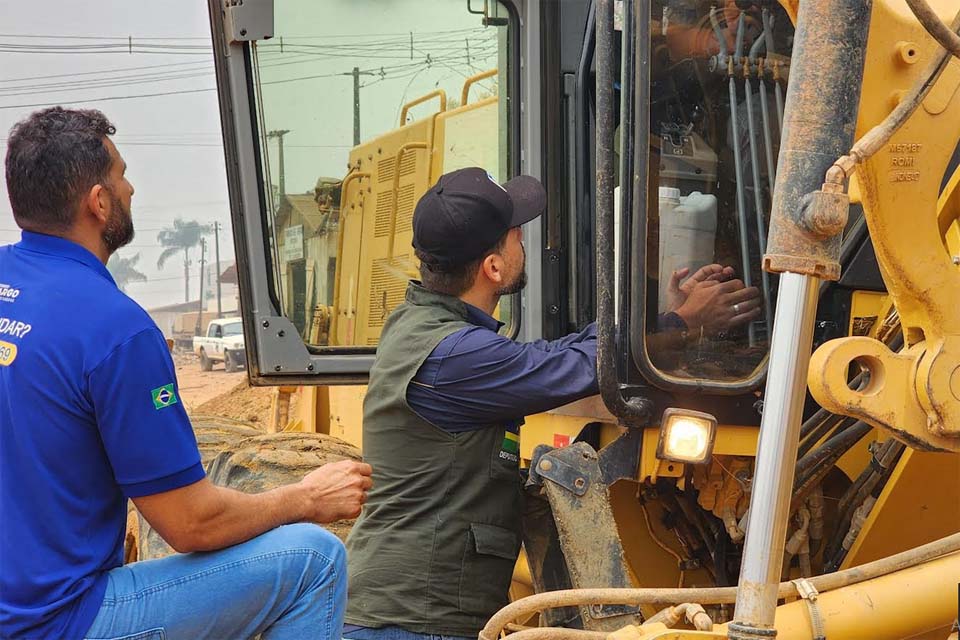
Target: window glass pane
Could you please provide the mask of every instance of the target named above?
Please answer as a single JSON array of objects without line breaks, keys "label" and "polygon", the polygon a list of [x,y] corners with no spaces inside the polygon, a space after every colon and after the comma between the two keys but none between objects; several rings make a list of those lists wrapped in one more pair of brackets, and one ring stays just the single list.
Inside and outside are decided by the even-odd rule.
[{"label": "window glass pane", "polygon": [[489,18],[469,12],[464,0],[371,2],[291,0],[275,4],[275,38],[255,44],[251,49],[274,279],[283,310],[307,343],[318,346],[376,346],[385,317],[402,301],[408,278],[417,277],[417,264],[411,249],[413,208],[420,196],[442,174],[461,167],[479,165],[501,180],[509,178],[509,45],[507,11],[496,3],[486,3]]},{"label": "window glass pane", "polygon": [[761,365],[768,351],[777,280],[761,270],[772,194],[793,29],[786,12],[776,3],[741,3],[730,0],[694,0],[683,2],[653,1],[651,11],[651,54],[650,174],[647,231],[646,352],[653,364],[669,377],[728,382],[746,379]]},{"label": "window glass pane", "polygon": [[242,324],[240,321],[228,323],[223,325],[222,329],[223,333],[223,337],[229,337],[234,336],[243,335]]}]

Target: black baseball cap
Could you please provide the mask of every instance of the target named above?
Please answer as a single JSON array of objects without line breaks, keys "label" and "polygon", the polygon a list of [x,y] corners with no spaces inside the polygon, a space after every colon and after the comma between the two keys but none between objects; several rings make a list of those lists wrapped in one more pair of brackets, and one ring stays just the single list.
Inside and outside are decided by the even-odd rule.
[{"label": "black baseball cap", "polygon": [[519,176],[500,185],[484,168],[470,167],[444,174],[418,201],[413,216],[413,247],[429,257],[428,266],[439,269],[462,265],[479,258],[499,241],[507,231],[537,218],[545,210],[546,198],[545,190],[539,181],[529,176]]}]

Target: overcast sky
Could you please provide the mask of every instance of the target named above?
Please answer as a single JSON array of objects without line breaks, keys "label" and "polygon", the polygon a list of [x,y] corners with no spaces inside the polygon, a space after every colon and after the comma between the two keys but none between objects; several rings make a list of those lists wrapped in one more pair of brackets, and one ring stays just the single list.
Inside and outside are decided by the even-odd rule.
[{"label": "overcast sky", "polygon": [[[197,0],[166,0],[162,3],[130,2],[126,0],[54,1],[41,2],[0,2],[0,130],[6,155],[6,136],[12,125],[45,103],[95,107],[104,111],[117,127],[116,143],[129,166],[128,175],[136,190],[132,206],[137,236],[119,255],[140,254],[139,265],[150,281],[131,285],[127,291],[145,307],[183,301],[183,260],[171,259],[160,272],[155,266],[160,250],[156,241],[157,232],[176,216],[208,222],[221,221],[227,230],[221,240],[221,259],[233,258],[232,236],[229,229],[226,185],[217,101],[214,82],[206,4]],[[171,53],[82,53],[84,45],[122,42],[107,37],[127,38],[161,38],[148,42],[204,47],[175,50]],[[13,219],[4,183],[0,187],[0,243],[16,242],[20,234]],[[188,69],[207,74],[161,82],[131,83],[140,74],[172,69]],[[208,91],[137,99],[103,100],[99,98],[167,92],[188,89],[212,89]],[[38,52],[51,47],[68,47],[68,52]],[[188,66],[155,67],[186,62]],[[198,262],[191,271],[199,273]]]},{"label": "overcast sky", "polygon": [[[136,190],[132,207],[137,236],[119,255],[139,254],[139,267],[150,280],[128,286],[128,293],[147,308],[184,301],[183,261],[175,256],[159,271],[157,233],[176,217],[223,224],[221,261],[232,261],[234,250],[229,218],[221,135],[206,4],[203,0],[166,0],[156,3],[121,0],[47,0],[43,2],[1,1],[0,11],[0,153],[6,154],[6,135],[13,124],[42,106],[57,104],[100,108],[117,126],[116,144],[129,166],[128,175]],[[363,139],[395,127],[402,102],[439,87],[456,97],[466,76],[497,65],[497,29],[483,29],[477,16],[467,14],[464,0],[430,3],[413,0],[344,1],[284,0],[277,7],[277,36],[260,54],[267,67],[262,76],[274,86],[264,88],[267,128],[293,128],[287,139],[288,193],[309,191],[319,176],[341,177],[352,142],[352,78],[343,74],[357,65],[365,71],[361,94]],[[0,184],[0,245],[18,241],[20,235],[10,211],[5,184]],[[196,299],[199,263],[196,255],[192,267],[191,298]]]}]

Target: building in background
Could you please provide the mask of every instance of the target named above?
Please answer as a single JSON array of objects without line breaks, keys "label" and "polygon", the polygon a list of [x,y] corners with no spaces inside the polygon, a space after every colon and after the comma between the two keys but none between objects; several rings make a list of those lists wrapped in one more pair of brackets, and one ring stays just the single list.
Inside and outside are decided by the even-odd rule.
[{"label": "building in background", "polygon": [[297,328],[300,335],[306,337],[318,305],[328,307],[333,304],[341,194],[341,179],[320,177],[313,192],[300,195],[286,194],[282,197],[276,216],[276,235],[279,240],[279,278],[286,314]]}]

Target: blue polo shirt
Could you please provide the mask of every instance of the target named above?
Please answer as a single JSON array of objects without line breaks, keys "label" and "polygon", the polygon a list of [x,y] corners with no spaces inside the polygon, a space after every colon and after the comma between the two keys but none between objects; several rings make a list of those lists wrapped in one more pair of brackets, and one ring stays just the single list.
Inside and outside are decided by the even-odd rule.
[{"label": "blue polo shirt", "polygon": [[107,269],[93,254],[77,244],[58,237],[24,232],[20,244],[0,247],[0,638],[82,638],[96,617],[105,592],[108,571],[122,564],[127,498],[155,494],[191,484],[204,477],[196,442],[177,388],[175,370],[163,336],[145,311],[118,289]]}]

